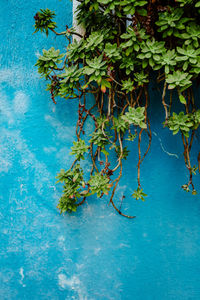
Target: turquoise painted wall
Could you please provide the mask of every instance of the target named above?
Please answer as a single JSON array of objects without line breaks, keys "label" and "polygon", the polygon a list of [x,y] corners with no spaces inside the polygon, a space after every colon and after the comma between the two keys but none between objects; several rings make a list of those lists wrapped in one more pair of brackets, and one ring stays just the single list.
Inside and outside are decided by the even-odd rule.
[{"label": "turquoise painted wall", "polygon": [[[39,52],[52,46],[64,49],[65,45],[64,39],[50,35],[48,39],[43,35],[33,35],[33,17],[37,10],[47,7],[57,12],[56,20],[62,31],[65,24],[70,26],[72,21],[72,6],[70,1],[44,0],[1,0],[0,17],[0,173],[0,218],[1,222],[0,257],[0,299],[10,300],[35,299],[100,299],[161,300],[174,299],[179,300],[200,299],[200,211],[199,196],[193,197],[182,191],[180,187],[187,179],[187,172],[184,166],[181,139],[171,135],[167,129],[163,129],[161,123],[164,117],[163,109],[159,102],[160,96],[153,83],[151,87],[151,112],[153,139],[150,153],[142,167],[142,186],[149,195],[145,203],[137,202],[130,197],[132,190],[136,188],[136,168],[137,158],[133,149],[129,159],[125,163],[124,177],[120,183],[115,200],[118,205],[123,192],[126,196],[123,206],[125,212],[137,215],[136,219],[132,221],[122,218],[108,205],[108,199],[91,199],[73,215],[61,216],[55,207],[62,190],[61,185],[55,186],[55,175],[60,169],[69,167],[72,160],[68,155],[74,139],[74,131],[77,117],[75,101],[59,100],[56,106],[51,102],[49,95],[45,90],[45,82],[40,79],[34,66]],[[192,157],[195,160],[199,147],[199,137],[197,134]],[[199,175],[194,181],[199,187]]]}]

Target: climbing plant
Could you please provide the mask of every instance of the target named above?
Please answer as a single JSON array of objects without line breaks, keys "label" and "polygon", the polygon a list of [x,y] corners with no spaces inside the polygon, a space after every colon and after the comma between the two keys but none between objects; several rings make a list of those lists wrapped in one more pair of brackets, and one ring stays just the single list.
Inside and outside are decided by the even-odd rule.
[{"label": "climbing plant", "polygon": [[[132,198],[144,200],[146,196],[141,185],[141,165],[150,148],[152,137],[148,109],[150,96],[148,87],[151,75],[155,74],[157,83],[162,89],[160,100],[163,104],[164,112],[163,125],[173,133],[181,136],[183,144],[183,153],[184,161],[189,173],[189,181],[181,186],[185,191],[191,192],[194,196],[197,192],[193,183],[193,175],[197,172],[200,153],[197,159],[196,165],[192,165],[190,155],[195,133],[200,123],[200,111],[196,107],[193,90],[194,85],[198,84],[200,71],[200,1],[182,0],[150,0],[146,1],[128,0],[79,0],[77,11],[77,21],[84,29],[83,36],[73,28],[66,27],[61,33],[56,31],[55,13],[47,9],[40,10],[35,16],[35,32],[40,31],[66,37],[66,50],[63,54],[57,49],[52,48],[43,51],[36,64],[38,71],[48,82],[47,88],[50,92],[52,100],[56,104],[56,96],[67,99],[76,99],[78,103],[78,119],[76,129],[77,141],[74,141],[71,154],[75,156],[73,164],[67,171],[62,170],[57,177],[58,181],[64,183],[63,194],[59,201],[58,207],[62,213],[76,211],[77,207],[83,204],[86,198],[95,193],[100,199],[103,195],[109,195],[109,201],[120,215],[130,218],[135,217],[124,214],[114,201],[114,195],[121,177],[123,168],[123,162],[130,152],[124,144],[126,140],[135,143],[138,152],[137,175],[137,186],[133,191]],[[91,167],[89,179],[86,171],[81,166],[81,162],[89,153],[91,160]],[[90,136],[85,136],[85,124],[90,117],[92,121]],[[148,136],[148,143],[146,151],[142,152],[141,141],[144,135]],[[173,101],[180,101],[181,109],[179,113],[172,110]],[[93,96],[93,104],[89,106],[87,94]],[[116,154],[116,165],[110,158],[109,153]]]}]

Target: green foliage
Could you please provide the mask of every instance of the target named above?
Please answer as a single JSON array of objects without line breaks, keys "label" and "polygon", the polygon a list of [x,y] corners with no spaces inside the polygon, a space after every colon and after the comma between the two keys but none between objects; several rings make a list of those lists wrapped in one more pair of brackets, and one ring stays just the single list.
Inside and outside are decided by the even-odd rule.
[{"label": "green foliage", "polygon": [[128,93],[129,93],[133,91],[135,87],[134,88],[134,83],[131,79],[130,77],[128,80],[124,80],[124,82],[122,79],[122,83],[123,85],[122,90],[125,90],[127,94]]},{"label": "green foliage", "polygon": [[144,29],[138,29],[137,32],[135,31],[133,27],[130,26],[127,28],[127,32],[121,35],[121,38],[126,40],[125,42],[121,43],[121,48],[123,49],[127,48],[126,49],[125,53],[127,57],[129,55],[134,51],[138,52],[140,50],[141,40],[145,40],[149,38]]},{"label": "green foliage", "polygon": [[84,50],[89,52],[93,51],[98,47],[100,46],[100,48],[104,39],[104,36],[101,31],[95,31],[97,32],[92,32],[88,38],[87,39],[85,44],[85,48]]},{"label": "green foliage", "polygon": [[43,55],[40,56],[36,64],[36,65],[38,68],[38,72],[43,76],[47,78],[50,73],[51,73],[53,69],[57,69],[57,64],[59,64],[63,61],[61,60],[64,56],[64,54],[60,54],[60,50],[56,50],[52,47],[48,50],[43,50]]},{"label": "green foliage", "polygon": [[88,152],[89,147],[85,144],[85,141],[80,139],[79,141],[75,142],[73,142],[74,146],[70,149],[72,150],[71,155],[75,155],[76,159],[79,160],[84,159],[84,154]]},{"label": "green foliage", "polygon": [[78,43],[76,40],[75,38],[74,42],[68,45],[67,50],[68,50],[67,55],[68,60],[71,61],[78,62],[76,61],[84,59],[86,55],[84,49],[84,44],[86,44],[82,41],[84,40],[80,40]]},{"label": "green foliage", "polygon": [[99,147],[105,148],[104,147],[109,144],[108,136],[109,137],[108,133],[103,133],[102,129],[99,128],[98,130],[93,132],[92,137],[90,140],[90,142]]},{"label": "green foliage", "polygon": [[173,50],[169,50],[162,55],[160,62],[160,66],[158,64],[157,69],[161,68],[160,67],[164,67],[164,70],[166,75],[169,74],[170,71],[174,71],[174,67],[176,66],[177,62],[176,60],[177,56],[174,48]]},{"label": "green foliage", "polygon": [[94,173],[96,174],[92,175],[89,181],[90,190],[92,194],[97,194],[97,197],[101,197],[103,195],[101,194],[106,194],[110,191],[111,185],[109,183],[109,178],[105,175],[100,174],[102,173]]},{"label": "green foliage", "polygon": [[119,132],[121,131],[122,133],[126,132],[126,131],[128,128],[128,122],[127,122],[123,119],[121,115],[117,118],[114,117],[113,119],[114,121],[113,129],[116,129],[118,133]]},{"label": "green foliage", "polygon": [[112,62],[114,62],[120,59],[121,57],[120,50],[118,48],[116,43],[112,44],[110,43],[106,43],[105,48],[105,53],[107,57],[111,59]]},{"label": "green foliage", "polygon": [[196,5],[194,6],[198,8],[200,7],[200,1],[197,1]]},{"label": "green foliage", "polygon": [[173,113],[173,114],[169,119],[167,124],[170,130],[172,130],[174,135],[178,133],[179,131],[180,130],[188,139],[189,135],[189,131],[191,130],[195,130],[199,127],[200,123],[200,110],[198,110],[194,112],[189,114],[184,114],[184,112],[180,112],[179,114]]},{"label": "green foliage", "polygon": [[134,79],[136,83],[137,81],[137,84],[140,88],[140,86],[144,86],[145,84],[149,82],[149,78],[148,80],[149,75],[148,73],[144,73],[144,71],[139,72],[141,73],[134,73]]},{"label": "green foliage", "polygon": [[179,56],[177,56],[176,60],[179,61],[184,61],[183,67],[183,71],[186,71],[190,65],[194,65],[197,64],[197,61],[200,53],[200,49],[194,49],[192,45],[188,45],[187,47],[183,48],[177,47],[177,51]]},{"label": "green foliage", "polygon": [[117,146],[115,149],[118,159],[121,155],[121,159],[125,159],[126,160],[128,156],[130,151],[128,149],[126,146],[124,147],[122,153],[121,150],[120,146]]},{"label": "green foliage", "polygon": [[192,22],[187,26],[186,27],[185,32],[177,36],[185,40],[185,45],[193,44],[191,45],[196,48],[200,47],[199,46],[200,32],[200,26],[197,24]]},{"label": "green foliage", "polygon": [[180,130],[188,139],[189,135],[189,132],[190,130],[193,126],[194,125],[192,121],[191,120],[190,116],[188,114],[184,114],[184,112],[179,112],[181,113],[177,114],[174,112],[172,116],[169,119],[167,124],[169,128],[169,129],[173,131],[173,135],[177,134],[179,131]]},{"label": "green foliage", "polygon": [[77,198],[81,197],[82,184],[83,180],[83,171],[78,163],[73,169],[74,170],[69,169],[71,170],[66,171],[62,169],[58,175],[57,177],[58,181],[57,182],[65,183],[64,184],[63,194],[59,201],[58,208],[60,209],[61,213],[68,212],[75,212],[77,208]]},{"label": "green foliage", "polygon": [[135,134],[129,134],[128,138],[126,140],[130,141],[134,141],[137,136],[136,132]]},{"label": "green foliage", "polygon": [[85,0],[81,2],[80,3],[80,4],[77,11],[77,18],[78,24],[81,24],[86,30],[86,32],[89,32],[98,30],[102,30],[102,28],[109,28],[111,25],[116,26],[108,16],[103,14],[99,9],[99,4],[96,0],[92,1]]},{"label": "green foliage", "polygon": [[103,124],[106,126],[110,123],[109,122],[108,118],[104,115],[103,116],[97,117],[96,121],[97,125],[98,128],[102,128]]},{"label": "green foliage", "polygon": [[193,128],[191,129],[196,130],[197,130],[200,124],[200,110],[196,110],[198,111],[194,111],[194,112],[190,114],[190,117],[193,122]]},{"label": "green foliage", "polygon": [[47,36],[49,32],[49,30],[54,29],[56,28],[56,24],[53,20],[55,16],[55,12],[48,9],[41,9],[39,12],[38,11],[34,17],[35,21],[35,32],[41,31],[46,33]]},{"label": "green foliage", "polygon": [[65,68],[65,73],[60,74],[58,77],[61,78],[60,83],[59,95],[62,96],[63,96],[67,99],[71,97],[72,96],[76,96],[75,89],[79,86],[80,82],[80,78],[83,72],[83,70],[78,68],[77,66],[71,66],[67,68]]},{"label": "green foliage", "polygon": [[154,39],[150,40],[149,39],[141,44],[141,55],[140,53],[137,57],[142,60],[142,67],[145,68],[149,65],[153,68],[154,68],[156,64],[158,64],[161,59],[162,55],[166,52],[166,48],[164,46],[165,43],[163,42],[159,42]]},{"label": "green foliage", "polygon": [[186,5],[190,4],[194,1],[192,0],[177,0],[175,1],[179,2],[181,7],[185,6]]},{"label": "green foliage", "polygon": [[185,29],[185,24],[192,19],[188,18],[186,18],[182,17],[184,13],[183,9],[179,8],[171,8],[166,11],[162,13],[159,14],[159,19],[156,23],[157,26],[159,26],[158,31],[163,33],[163,38],[165,38],[168,36],[172,36],[172,35],[176,36],[181,30]]},{"label": "green foliage", "polygon": [[91,60],[87,59],[86,60],[87,65],[84,68],[84,74],[87,75],[88,75],[89,81],[87,82],[91,82],[93,81],[97,82],[98,85],[101,85],[101,87],[104,91],[105,86],[106,87],[110,88],[111,87],[110,83],[106,80],[107,70],[107,68],[106,61],[103,61],[103,57],[102,55],[100,56],[95,58]]},{"label": "green foliage", "polygon": [[135,56],[128,57],[123,53],[122,52],[122,57],[120,67],[120,69],[125,69],[126,71],[126,75],[130,75],[133,72],[135,68],[135,64],[134,62]]},{"label": "green foliage", "polygon": [[122,115],[122,119],[126,121],[127,122],[131,125],[132,124],[136,126],[138,126],[144,129],[148,128],[147,127],[145,121],[144,123],[145,115],[145,107],[140,107],[136,108],[136,109],[130,106],[129,105],[128,112],[127,111],[123,117]]},{"label": "green foliage", "polygon": [[135,14],[136,8],[136,7],[140,7],[139,8],[138,12],[142,15],[146,15],[146,12],[140,8],[142,7],[148,2],[146,1],[128,0],[118,1],[120,0],[98,0],[98,3],[105,5],[107,5],[107,7],[104,13],[104,14],[108,14],[109,13],[113,10],[116,10],[116,15],[119,17],[123,16],[122,15],[122,9],[124,14]]},{"label": "green foliage", "polygon": [[197,195],[197,191],[195,189],[191,191],[188,185],[189,184],[184,184],[182,187],[183,190],[187,192],[191,192],[193,196],[194,195]]},{"label": "green foliage", "polygon": [[136,189],[132,195],[132,197],[136,199],[136,200],[140,200],[141,198],[142,201],[146,201],[145,200],[144,196],[145,197],[148,195],[144,193],[142,188],[138,187],[137,190]]},{"label": "green foliage", "polygon": [[137,10],[140,15],[144,16],[148,15],[147,14],[146,10],[142,9],[141,8],[142,7],[146,4],[147,4],[147,1],[143,1],[139,0],[141,1],[133,0],[124,0],[126,1],[121,1],[120,5],[121,4],[123,6],[123,10],[125,14],[129,14],[134,15],[136,11],[136,8],[140,8],[139,9]]},{"label": "green foliage", "polygon": [[[159,1],[115,0],[80,0],[77,10],[77,21],[84,29],[82,35],[73,28],[66,27],[65,31],[59,33],[55,31],[56,25],[54,21],[55,13],[47,9],[39,11],[35,16],[35,32],[40,31],[48,34],[51,30],[54,34],[65,36],[67,43],[64,55],[53,48],[43,51],[36,64],[38,71],[48,82],[47,88],[50,92],[53,102],[57,96],[66,99],[78,99],[78,119],[76,129],[77,140],[73,144],[71,153],[75,158],[71,168],[67,171],[62,170],[58,177],[59,182],[64,182],[64,190],[58,206],[61,212],[73,211],[84,202],[85,197],[95,194],[100,197],[112,190],[110,202],[119,214],[128,217],[114,203],[115,192],[120,179],[124,173],[123,168],[124,161],[128,156],[130,143],[137,139],[134,146],[138,147],[137,179],[138,185],[132,196],[137,200],[146,198],[141,185],[141,165],[150,148],[152,136],[150,122],[151,118],[148,106],[155,101],[163,104],[165,117],[164,126],[169,128],[175,136],[180,131],[184,149],[183,155],[186,167],[189,172],[189,180],[187,184],[183,185],[183,189],[193,194],[197,193],[192,180],[197,170],[193,165],[192,146],[196,131],[200,124],[200,110],[196,109],[196,96],[193,92],[193,87],[199,82],[200,70],[200,25],[199,21],[200,7],[200,1],[196,0]],[[86,183],[83,178],[83,171],[77,162],[84,159],[84,155],[89,152],[88,158],[91,162],[90,179]],[[177,95],[184,111],[178,113],[174,111]],[[141,143],[143,136],[150,142],[145,153]],[[156,98],[152,98],[150,94],[152,83],[154,88],[160,92]],[[108,161],[115,151],[115,160]],[[91,105],[91,99],[88,95],[94,95],[94,101]],[[88,119],[90,120],[86,131],[85,129]],[[91,130],[89,140],[87,133]]]},{"label": "green foliage", "polygon": [[192,77],[193,76],[189,74],[184,72],[185,71],[176,70],[178,71],[174,71],[173,74],[167,74],[166,79],[166,81],[169,85],[169,89],[173,89],[177,87],[180,87],[181,89],[181,91],[183,91],[189,87],[192,83],[191,79]]},{"label": "green foliage", "polygon": [[197,2],[195,6],[198,10],[199,15],[200,13],[200,1],[197,1]]}]

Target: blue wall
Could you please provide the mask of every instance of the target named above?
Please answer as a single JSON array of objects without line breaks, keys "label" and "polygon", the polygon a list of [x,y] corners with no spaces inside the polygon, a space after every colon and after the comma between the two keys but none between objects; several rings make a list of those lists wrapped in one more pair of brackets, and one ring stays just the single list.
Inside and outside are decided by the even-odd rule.
[{"label": "blue wall", "polygon": [[[162,128],[161,123],[164,117],[163,109],[159,103],[151,109],[153,138],[151,151],[142,167],[142,186],[149,195],[145,203],[137,202],[130,197],[132,190],[136,188],[136,166],[137,158],[133,152],[125,163],[125,172],[117,193],[120,200],[122,193],[126,195],[123,207],[124,212],[138,215],[133,221],[122,218],[107,204],[107,199],[91,199],[73,215],[61,216],[55,207],[62,190],[62,186],[55,186],[55,175],[60,169],[69,167],[72,158],[68,156],[74,137],[74,132],[77,115],[74,101],[59,100],[56,106],[51,102],[49,95],[45,90],[45,82],[39,79],[34,64],[41,49],[53,46],[64,49],[64,39],[51,36],[47,39],[44,35],[33,35],[33,17],[37,10],[47,7],[56,11],[57,15],[56,20],[63,31],[65,23],[70,26],[72,19],[72,6],[69,0],[28,0],[1,0],[0,17],[0,169],[1,176],[0,185],[0,217],[1,221],[0,260],[0,299],[112,299],[157,300],[174,299],[179,300],[200,299],[200,209],[199,196],[194,197],[182,191],[180,187],[188,179],[183,160],[181,139],[172,136],[167,129]],[[160,96],[158,91],[152,89],[152,100],[158,103]],[[193,154],[193,160],[198,152],[198,135],[195,140],[196,145]],[[199,185],[199,176],[195,180]],[[116,204],[120,201],[116,196]]]}]

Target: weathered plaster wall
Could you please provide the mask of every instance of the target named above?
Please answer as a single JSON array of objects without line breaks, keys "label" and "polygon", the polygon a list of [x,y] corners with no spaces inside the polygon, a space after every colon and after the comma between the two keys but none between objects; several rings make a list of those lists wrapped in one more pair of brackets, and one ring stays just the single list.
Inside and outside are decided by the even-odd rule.
[{"label": "weathered plaster wall", "polygon": [[[73,26],[76,31],[77,32],[81,34],[82,35],[84,35],[85,30],[84,29],[82,26],[78,25],[77,18],[76,19],[77,12],[77,8],[80,2],[76,0],[71,1],[73,2],[72,9],[73,7],[72,13],[73,11]],[[80,40],[80,37],[76,36],[77,37],[74,37],[77,41]]]},{"label": "weathered plaster wall", "polygon": [[[110,299],[159,300],[174,299],[179,300],[200,299],[200,209],[199,196],[193,197],[181,191],[180,186],[185,182],[187,174],[183,162],[181,141],[169,134],[167,130],[162,129],[163,111],[162,106],[152,107],[153,137],[151,152],[142,168],[142,182],[144,189],[149,195],[145,203],[136,202],[129,196],[136,187],[136,159],[134,151],[125,163],[126,169],[118,190],[118,195],[127,194],[123,207],[124,211],[138,215],[134,221],[127,220],[115,214],[112,207],[108,207],[106,199],[92,199],[73,216],[60,216],[56,208],[57,201],[62,190],[61,186],[55,186],[55,175],[59,169],[70,166],[69,152],[72,144],[76,117],[74,101],[58,101],[56,106],[52,103],[48,94],[45,90],[45,83],[39,79],[34,63],[41,49],[52,46],[64,48],[64,39],[51,36],[47,39],[44,35],[33,35],[33,16],[38,9],[47,7],[56,11],[58,24],[62,27],[72,22],[72,5],[70,1],[44,0],[1,0],[0,17],[0,173],[0,218],[1,222],[0,259],[0,299]],[[152,88],[152,100],[157,102],[158,92]],[[196,155],[199,141],[197,136],[196,141]],[[199,185],[199,176],[195,181]]]}]

